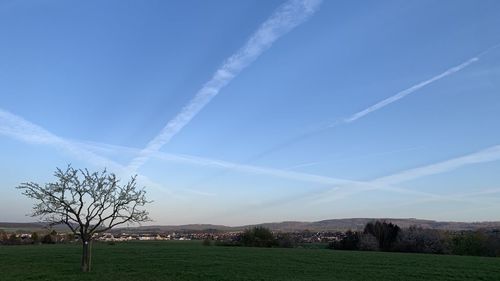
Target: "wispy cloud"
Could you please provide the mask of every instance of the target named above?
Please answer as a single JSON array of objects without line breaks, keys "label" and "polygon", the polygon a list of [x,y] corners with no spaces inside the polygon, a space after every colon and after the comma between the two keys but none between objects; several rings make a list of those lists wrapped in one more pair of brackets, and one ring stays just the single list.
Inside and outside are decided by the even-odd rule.
[{"label": "wispy cloud", "polygon": [[[163,160],[226,169],[248,173],[264,175],[293,180],[319,184],[332,187],[328,191],[308,193],[310,196],[301,195],[301,199],[316,198],[318,202],[323,202],[341,199],[360,192],[381,190],[405,194],[422,196],[430,200],[444,200],[446,196],[394,187],[395,185],[426,176],[447,172],[468,165],[500,160],[500,144],[480,151],[441,162],[403,171],[369,181],[360,181],[336,178],[324,176],[279,169],[234,163],[220,160],[193,156],[156,152],[151,156]],[[116,153],[120,151],[129,153],[133,155],[140,153],[139,149],[128,147],[71,141],[61,138],[45,129],[9,112],[0,109],[0,133],[29,143],[33,143],[50,145],[63,150],[80,159],[97,166],[104,166],[123,171],[128,171],[125,167],[94,152],[95,151]]]},{"label": "wispy cloud", "polygon": [[248,40],[245,45],[225,61],[222,66],[218,69],[210,80],[197,92],[195,96],[174,118],[170,120],[157,136],[153,138],[141,152],[139,156],[132,160],[129,166],[131,170],[135,170],[144,164],[151,155],[167,143],[184,127],[237,75],[254,61],[278,39],[308,19],[320,6],[321,0],[291,0],[286,2],[278,8],[270,18],[266,20]]},{"label": "wispy cloud", "polygon": [[301,141],[317,134],[341,125],[352,123],[366,116],[406,97],[411,94],[444,78],[461,71],[477,61],[482,57],[500,47],[500,43],[489,48],[475,56],[456,66],[452,67],[441,73],[431,78],[416,84],[395,94],[360,111],[338,120],[327,125],[323,125],[305,132],[278,144],[266,150],[251,158],[250,161],[254,161],[276,151],[278,151],[295,143]]},{"label": "wispy cloud", "polygon": [[[82,146],[80,142],[70,140],[57,136],[44,128],[29,121],[19,116],[2,109],[0,109],[0,135],[4,135],[27,143],[47,145],[63,151],[80,160],[100,168],[105,167],[122,176],[129,177],[132,173],[126,167],[114,161],[100,155]],[[143,183],[155,188],[162,190],[162,192],[168,192],[165,188],[159,184],[152,181],[148,178],[142,175],[138,175],[139,180]]]},{"label": "wispy cloud", "polygon": [[[311,204],[324,203],[342,199],[361,192],[381,190],[420,197],[415,202],[428,202],[448,200],[473,200],[463,196],[446,196],[400,188],[395,185],[426,176],[447,172],[468,165],[500,160],[500,144],[480,151],[441,162],[403,171],[392,175],[382,177],[369,181],[360,181],[341,179],[311,174],[271,168],[233,163],[225,161],[185,155],[171,154],[160,152],[155,153],[153,157],[163,160],[197,165],[228,169],[235,171],[264,175],[328,186],[330,190],[320,192],[316,191],[290,197],[286,199],[280,199],[278,203],[273,201],[271,204],[261,203],[262,206],[281,204],[286,204],[298,199],[307,201]],[[104,166],[123,171],[127,171],[125,167],[94,152],[95,151],[115,153],[119,151],[135,154],[141,153],[139,149],[118,146],[72,141],[61,138],[45,129],[9,112],[0,109],[0,133],[25,142],[49,145],[61,149],[82,160],[97,166]],[[206,196],[214,196],[214,193],[205,193],[195,190],[185,190],[188,192]],[[159,185],[142,176],[143,180],[156,187]]]},{"label": "wispy cloud", "polygon": [[350,123],[364,117],[369,114],[373,112],[381,109],[411,94],[425,87],[446,77],[456,73],[466,68],[472,64],[478,61],[483,56],[496,49],[500,47],[500,44],[497,44],[483,51],[476,56],[471,58],[460,64],[456,66],[452,67],[448,69],[442,73],[435,76],[427,80],[423,81],[408,88],[399,92],[394,95],[379,102],[365,109],[353,114],[330,126],[333,126],[344,123]]},{"label": "wispy cloud", "polygon": [[[165,153],[158,151],[151,155],[152,158],[170,162],[175,162],[199,166],[203,166],[213,168],[225,169],[238,172],[261,175],[322,185],[330,187],[335,186],[335,190],[353,189],[358,190],[378,189],[398,193],[414,195],[434,198],[436,195],[424,192],[408,190],[390,186],[384,186],[368,182],[345,179],[331,177],[274,168],[251,165],[240,164],[216,159],[193,156],[189,155]],[[106,151],[114,153],[128,153],[132,154],[140,153],[140,150],[134,148],[95,143],[80,143],[85,147],[93,151]]]},{"label": "wispy cloud", "polygon": [[[366,185],[362,186],[357,184],[356,188],[348,188],[341,192],[336,189],[332,189],[326,192],[317,193],[316,196],[321,198],[320,201],[336,200],[340,198],[344,198],[362,192],[380,190],[382,186],[386,191],[390,187],[406,182],[424,177],[443,173],[458,169],[459,168],[475,164],[491,162],[500,160],[500,145],[496,145],[486,149],[476,152],[444,161],[415,168],[406,170],[390,175],[378,178],[365,182]],[[439,195],[434,194],[433,196],[429,196],[429,199],[440,200],[445,200],[452,197],[449,196]]]},{"label": "wispy cloud", "polygon": [[423,148],[423,146],[414,146],[406,148],[379,152],[363,154],[363,155],[347,157],[334,157],[330,160],[319,161],[311,162],[307,162],[298,164],[285,168],[285,170],[294,170],[300,168],[308,167],[328,163],[336,163],[343,162],[351,160],[357,160],[364,159],[381,156],[405,152],[417,150]]},{"label": "wispy cloud", "polygon": [[[327,185],[354,184],[356,181],[335,178],[311,174],[273,168],[250,165],[240,164],[222,160],[188,155],[167,153],[158,151],[152,154],[151,157],[160,160],[187,164],[192,165],[223,169],[228,169],[234,171],[252,174],[257,174],[298,181]],[[134,155],[140,154],[141,150],[129,147],[104,144],[92,142],[80,142],[79,144],[89,150],[94,151],[99,151],[113,153],[128,153]]]},{"label": "wispy cloud", "polygon": [[464,69],[473,63],[479,60],[479,57],[474,57],[461,64],[451,68],[442,73],[399,92],[396,94],[373,105],[346,118],[342,120],[342,123],[350,123],[355,121],[373,112],[381,109],[411,94],[433,83]]},{"label": "wispy cloud", "polygon": [[[133,148],[92,142],[84,142],[64,139],[50,132],[42,127],[28,121],[21,117],[4,110],[0,109],[0,134],[8,136],[28,143],[48,145],[64,151],[81,160],[96,166],[109,168],[126,174],[130,172],[127,168],[105,157],[98,155],[102,153],[110,153],[125,152],[136,156],[141,150]],[[217,168],[222,168],[240,172],[270,176],[292,180],[312,183],[331,186],[349,186],[352,188],[356,187],[373,188],[373,186],[367,186],[367,183],[356,181],[291,171],[251,165],[245,165],[214,159],[185,155],[162,153],[164,152],[156,152],[152,156],[158,159],[174,162],[178,162],[201,166],[207,166]],[[387,190],[403,193],[413,192],[394,188],[387,187]],[[147,181],[151,185],[160,186],[142,175],[143,180]],[[189,192],[201,193],[202,192],[190,190]],[[378,187],[384,190],[384,187]]]},{"label": "wispy cloud", "polygon": [[28,143],[50,145],[59,149],[61,149],[67,152],[81,160],[83,160],[97,166],[119,166],[116,163],[87,150],[81,148],[72,142],[62,138],[35,124],[28,121],[21,117],[4,110],[0,109],[0,134],[2,134]]},{"label": "wispy cloud", "polygon": [[[430,175],[442,173],[450,171],[469,165],[483,163],[500,160],[500,144],[480,151],[459,157],[437,163],[399,172],[394,174],[374,179],[370,181],[355,181],[354,185],[349,184],[337,185],[326,190],[319,190],[317,189],[276,199],[246,205],[230,211],[235,214],[240,214],[252,209],[273,208],[300,203],[302,207],[307,205],[313,207],[318,204],[330,204],[335,201],[342,200],[359,193],[373,191],[386,191],[419,196],[418,198],[413,197],[409,200],[398,205],[392,205],[402,207],[410,205],[432,202],[455,201],[459,202],[480,203],[479,197],[499,193],[500,189],[496,188],[467,193],[444,195],[416,191],[394,186],[411,180]],[[366,208],[367,213],[372,209]]]},{"label": "wispy cloud", "polygon": [[370,182],[380,184],[388,184],[393,185],[427,176],[446,172],[457,169],[464,166],[473,164],[489,162],[500,160],[500,145],[496,145],[480,151],[459,157],[437,163],[403,171],[392,175],[379,178]]}]

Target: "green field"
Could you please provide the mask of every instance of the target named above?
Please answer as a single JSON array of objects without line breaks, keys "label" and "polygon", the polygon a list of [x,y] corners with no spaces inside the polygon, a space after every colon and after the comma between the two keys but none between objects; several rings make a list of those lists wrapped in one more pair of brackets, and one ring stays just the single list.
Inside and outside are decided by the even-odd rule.
[{"label": "green field", "polygon": [[0,281],[36,280],[168,280],[356,280],[500,280],[500,258],[472,257],[393,253],[336,251],[323,249],[299,249],[251,248],[204,246],[199,242],[134,242],[111,245],[100,243],[94,245],[93,256],[93,272],[85,274],[79,272],[80,247],[76,245],[52,245],[4,246],[0,247]]}]

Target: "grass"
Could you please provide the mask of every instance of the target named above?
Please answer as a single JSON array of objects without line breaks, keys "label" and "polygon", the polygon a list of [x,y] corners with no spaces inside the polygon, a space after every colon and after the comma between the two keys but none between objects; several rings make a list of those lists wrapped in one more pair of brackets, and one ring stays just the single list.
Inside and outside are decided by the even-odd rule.
[{"label": "grass", "polygon": [[393,253],[336,251],[323,249],[283,249],[201,246],[201,242],[187,241],[171,242],[134,242],[111,245],[100,243],[95,244],[93,250],[93,272],[85,274],[79,272],[80,246],[73,245],[0,246],[0,281],[34,280],[119,280],[123,281],[134,280],[293,280],[500,280],[500,258],[452,256]]}]

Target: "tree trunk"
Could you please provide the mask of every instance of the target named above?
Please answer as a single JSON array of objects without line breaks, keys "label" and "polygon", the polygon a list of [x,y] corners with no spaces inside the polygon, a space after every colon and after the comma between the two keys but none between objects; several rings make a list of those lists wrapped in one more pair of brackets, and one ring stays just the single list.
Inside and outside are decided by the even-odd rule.
[{"label": "tree trunk", "polygon": [[82,240],[83,244],[83,250],[82,255],[81,268],[82,272],[90,272],[91,270],[91,240]]}]

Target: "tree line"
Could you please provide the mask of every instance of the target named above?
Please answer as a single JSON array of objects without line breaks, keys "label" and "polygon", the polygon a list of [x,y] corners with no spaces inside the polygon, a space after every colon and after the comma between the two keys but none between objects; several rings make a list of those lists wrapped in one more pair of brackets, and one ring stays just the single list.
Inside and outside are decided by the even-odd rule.
[{"label": "tree line", "polygon": [[354,250],[377,251],[403,252],[420,253],[486,256],[496,257],[500,256],[500,230],[486,230],[464,231],[453,232],[433,229],[429,229],[413,226],[406,229],[403,229],[392,223],[381,221],[367,223],[363,231],[347,231],[342,239],[329,243],[328,248],[339,250]]},{"label": "tree line", "polygon": [[[337,250],[351,250],[397,252],[464,255],[500,257],[500,230],[450,231],[423,228],[415,226],[404,229],[393,223],[384,221],[374,221],[366,224],[362,231],[347,231],[338,240],[328,243],[326,248]],[[247,229],[234,239],[221,241],[204,240],[203,245],[254,247],[283,247],[287,248],[305,246],[298,237],[287,233],[273,233],[270,229],[260,226]]]}]

